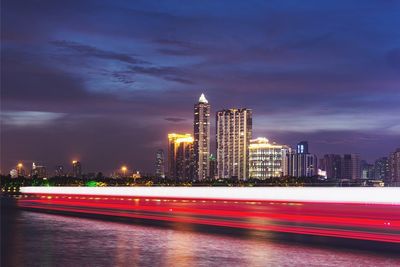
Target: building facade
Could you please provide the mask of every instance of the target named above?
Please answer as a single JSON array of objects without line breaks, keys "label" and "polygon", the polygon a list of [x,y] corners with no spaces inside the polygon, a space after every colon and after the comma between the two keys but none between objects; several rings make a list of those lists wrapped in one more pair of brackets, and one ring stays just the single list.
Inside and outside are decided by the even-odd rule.
[{"label": "building facade", "polygon": [[337,154],[327,154],[323,157],[321,166],[320,166],[322,170],[326,171],[326,177],[330,179],[341,179],[341,156]]},{"label": "building facade", "polygon": [[389,162],[388,157],[381,157],[375,161],[374,168],[374,179],[386,181],[384,182],[390,182],[390,173]]},{"label": "building facade", "polygon": [[155,174],[156,178],[165,178],[165,172],[164,155],[164,150],[162,149],[158,149],[156,153],[155,168]]},{"label": "building facade", "polygon": [[249,178],[259,179],[263,180],[268,179],[274,177],[281,177],[288,174],[287,163],[287,156],[291,149],[287,146],[273,143],[269,143],[268,138],[261,138],[250,140],[249,151]]},{"label": "building facade", "polygon": [[210,175],[210,164],[209,160],[210,154],[210,105],[204,95],[205,94],[201,94],[198,103],[194,105],[194,145],[195,171],[195,179],[200,180],[207,179]]},{"label": "building facade", "polygon": [[341,178],[344,179],[350,179],[354,180],[357,179],[361,179],[361,173],[360,158],[359,154],[344,154],[342,157],[342,173]]},{"label": "building facade", "polygon": [[362,160],[360,161],[361,175],[361,179],[374,179],[374,165],[367,162],[368,161]]},{"label": "building facade", "polygon": [[217,166],[217,174],[218,178],[235,178],[244,180],[248,178],[249,154],[248,146],[252,137],[252,110],[244,108],[240,109],[229,109],[218,111],[216,115],[216,130]]},{"label": "building facade", "polygon": [[168,168],[169,178],[175,179],[179,181],[192,181],[195,177],[195,167],[193,146],[194,140],[191,134],[177,134],[173,133],[168,135]]},{"label": "building facade", "polygon": [[288,161],[289,175],[295,177],[310,177],[318,175],[317,162],[317,158],[315,154],[310,154],[308,150],[308,142],[304,141],[298,143],[296,147],[296,152],[288,154]]},{"label": "building facade", "polygon": [[390,185],[395,186],[400,186],[400,148],[397,149],[397,150],[390,154],[389,159],[390,181]]},{"label": "building facade", "polygon": [[212,154],[211,153],[209,160],[210,167],[209,170],[209,178],[211,179],[215,179],[217,166],[217,161],[216,157]]}]

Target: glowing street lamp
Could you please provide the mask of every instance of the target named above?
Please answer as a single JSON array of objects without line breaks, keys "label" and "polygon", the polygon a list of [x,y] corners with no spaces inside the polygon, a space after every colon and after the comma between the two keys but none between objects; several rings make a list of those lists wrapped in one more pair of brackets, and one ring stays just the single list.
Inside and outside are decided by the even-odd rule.
[{"label": "glowing street lamp", "polygon": [[17,168],[22,169],[23,168],[23,164],[22,163],[18,163],[17,166]]},{"label": "glowing street lamp", "polygon": [[123,176],[126,177],[126,173],[128,169],[127,168],[126,166],[122,166],[121,169],[122,173],[123,171]]}]

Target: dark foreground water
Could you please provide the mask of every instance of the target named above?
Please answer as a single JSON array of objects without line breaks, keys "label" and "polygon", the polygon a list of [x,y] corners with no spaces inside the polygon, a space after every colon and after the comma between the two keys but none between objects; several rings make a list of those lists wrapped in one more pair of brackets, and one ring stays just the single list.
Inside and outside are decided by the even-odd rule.
[{"label": "dark foreground water", "polygon": [[216,232],[210,233],[199,231],[189,225],[180,225],[165,227],[148,226],[119,222],[81,218],[19,210],[14,207],[2,205],[1,210],[2,234],[1,238],[2,248],[2,266],[220,266],[356,266],[400,266],[400,258],[394,254],[375,251],[363,251],[326,246],[322,247],[298,243],[273,240],[265,237],[250,233],[228,235]]}]

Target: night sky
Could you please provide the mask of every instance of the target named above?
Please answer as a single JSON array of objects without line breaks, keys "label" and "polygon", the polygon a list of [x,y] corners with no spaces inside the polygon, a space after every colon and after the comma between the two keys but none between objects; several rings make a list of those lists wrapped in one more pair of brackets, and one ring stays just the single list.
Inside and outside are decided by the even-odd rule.
[{"label": "night sky", "polygon": [[400,1],[162,1],[31,1],[1,0],[1,172],[6,173],[20,160],[30,165],[32,161],[43,162],[52,173],[54,166],[60,164],[70,169],[71,159],[80,159],[84,172],[101,171],[107,174],[125,164],[131,169],[153,171],[155,152],[158,148],[166,148],[167,132],[192,132],[193,105],[203,91],[212,106],[212,139],[214,143],[215,112],[222,108],[245,107],[253,109],[253,137],[264,136],[275,142],[291,145],[303,140],[309,140],[311,151],[319,156],[328,153],[360,153],[362,158],[371,162],[400,146]]}]

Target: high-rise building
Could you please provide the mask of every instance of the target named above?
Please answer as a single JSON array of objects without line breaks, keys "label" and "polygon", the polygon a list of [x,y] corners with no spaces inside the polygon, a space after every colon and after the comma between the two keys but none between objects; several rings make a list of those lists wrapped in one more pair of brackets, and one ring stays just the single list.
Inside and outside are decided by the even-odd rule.
[{"label": "high-rise building", "polygon": [[274,177],[280,177],[287,174],[287,156],[290,150],[289,146],[270,143],[267,138],[258,138],[250,141],[249,150],[249,178],[261,179],[263,180],[268,179]]},{"label": "high-rise building", "polygon": [[201,180],[205,179],[209,177],[209,171],[210,167],[209,163],[210,149],[210,105],[204,95],[205,94],[201,94],[198,103],[194,105],[194,153],[196,173],[195,172],[196,179]]},{"label": "high-rise building", "polygon": [[341,167],[342,171],[341,178],[344,179],[350,179],[354,180],[357,179],[361,179],[361,173],[360,158],[359,154],[344,154],[342,157],[342,165]]},{"label": "high-rise building", "polygon": [[244,179],[248,178],[249,169],[248,171],[249,161],[248,162],[249,153],[248,148],[252,135],[252,110],[244,108],[240,109],[227,109],[216,112],[216,129],[217,133],[216,136],[217,158],[217,174],[218,178],[233,178]]},{"label": "high-rise building", "polygon": [[62,177],[60,176],[64,176],[64,167],[62,165],[58,165],[57,167],[56,165],[55,172],[55,176]]},{"label": "high-rise building", "polygon": [[362,160],[360,161],[361,175],[361,179],[374,179],[374,165],[372,164],[370,164],[364,160]]},{"label": "high-rise building", "polygon": [[308,142],[304,141],[298,143],[296,147],[296,152],[288,154],[289,175],[295,177],[310,177],[318,175],[317,162],[317,158],[315,154],[310,154],[308,150]]},{"label": "high-rise building", "polygon": [[326,174],[327,178],[332,179],[340,179],[341,177],[341,156],[336,154],[327,154],[323,157],[321,166],[320,166],[322,170],[326,171]]},{"label": "high-rise building", "polygon": [[389,161],[387,157],[381,157],[375,161],[374,168],[374,179],[381,180],[390,183],[390,174]]},{"label": "high-rise building", "polygon": [[80,178],[82,177],[82,170],[81,163],[79,161],[75,160],[73,160],[72,163],[72,173],[73,177]]},{"label": "high-rise building", "polygon": [[164,159],[164,150],[162,149],[158,149],[156,153],[155,170],[155,174],[157,178],[165,178],[165,174]]},{"label": "high-rise building", "polygon": [[179,134],[173,133],[168,135],[168,169],[169,177],[175,179],[182,181],[194,180],[195,165],[194,162],[194,157],[193,144],[194,140],[191,134]]},{"label": "high-rise building", "polygon": [[296,147],[296,153],[299,154],[309,154],[308,147],[308,142],[306,141],[302,141],[298,143]]},{"label": "high-rise building", "polygon": [[390,185],[395,186],[400,186],[400,148],[397,149],[397,150],[390,154],[389,159],[390,181]]}]

